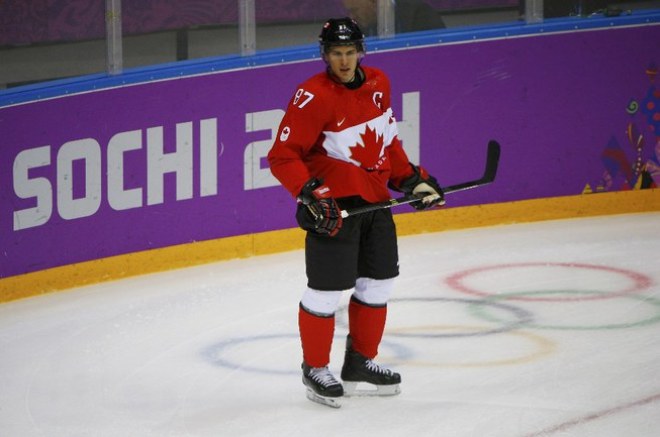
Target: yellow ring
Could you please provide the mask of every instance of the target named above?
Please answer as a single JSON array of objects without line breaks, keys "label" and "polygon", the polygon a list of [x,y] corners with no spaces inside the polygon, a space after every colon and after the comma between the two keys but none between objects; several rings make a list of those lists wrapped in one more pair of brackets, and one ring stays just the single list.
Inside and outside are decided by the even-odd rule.
[{"label": "yellow ring", "polygon": [[[490,367],[523,364],[538,360],[553,353],[556,348],[556,343],[548,338],[528,331],[518,330],[512,330],[499,333],[503,335],[515,335],[529,340],[537,346],[537,350],[528,355],[507,359],[479,362],[453,363],[431,362],[415,360],[398,359],[394,357],[388,357],[382,356],[382,360],[393,364],[397,363],[416,366],[439,367],[464,368]],[[489,330],[492,328],[478,326],[431,325],[429,326],[424,326],[405,328],[388,329],[387,332],[397,332],[423,329],[448,330],[473,330],[476,332]]]}]

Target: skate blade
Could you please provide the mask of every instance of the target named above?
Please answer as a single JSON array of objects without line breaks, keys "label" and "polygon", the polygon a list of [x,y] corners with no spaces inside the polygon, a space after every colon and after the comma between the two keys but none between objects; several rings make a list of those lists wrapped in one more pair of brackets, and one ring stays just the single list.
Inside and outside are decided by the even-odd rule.
[{"label": "skate blade", "polygon": [[343,381],[344,391],[344,396],[348,397],[355,396],[353,397],[364,396],[392,396],[400,394],[401,390],[399,384],[383,385],[376,385],[365,382],[351,382]]},{"label": "skate blade", "polygon": [[340,408],[341,404],[340,397],[329,397],[320,395],[315,392],[312,389],[308,388],[306,390],[306,395],[308,399],[316,403],[330,407],[335,408]]}]

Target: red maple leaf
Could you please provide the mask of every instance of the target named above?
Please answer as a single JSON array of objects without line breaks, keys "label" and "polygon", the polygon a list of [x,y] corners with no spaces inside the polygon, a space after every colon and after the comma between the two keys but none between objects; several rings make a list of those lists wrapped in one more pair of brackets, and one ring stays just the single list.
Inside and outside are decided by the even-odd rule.
[{"label": "red maple leaf", "polygon": [[380,158],[384,140],[383,135],[377,135],[374,128],[372,129],[367,126],[365,133],[360,135],[365,146],[358,143],[355,144],[355,146],[349,147],[351,154],[350,158],[360,163],[362,168],[370,170],[374,169]]}]

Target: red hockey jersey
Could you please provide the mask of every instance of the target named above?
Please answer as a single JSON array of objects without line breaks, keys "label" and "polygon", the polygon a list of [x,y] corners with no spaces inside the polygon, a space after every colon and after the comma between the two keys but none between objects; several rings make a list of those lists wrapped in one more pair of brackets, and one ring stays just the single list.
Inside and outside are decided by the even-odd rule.
[{"label": "red hockey jersey", "polygon": [[413,171],[399,140],[397,127],[390,103],[391,95],[389,79],[381,70],[370,67],[360,67],[365,73],[364,83],[358,89],[351,89],[332,80],[326,72],[317,74],[300,85],[289,103],[286,113],[282,120],[273,146],[268,155],[271,172],[294,197],[299,194],[304,184],[312,177],[317,177],[330,187],[332,196],[337,198],[357,195],[369,202],[379,202],[391,198],[386,184],[390,181],[396,186],[404,179],[412,175]]}]

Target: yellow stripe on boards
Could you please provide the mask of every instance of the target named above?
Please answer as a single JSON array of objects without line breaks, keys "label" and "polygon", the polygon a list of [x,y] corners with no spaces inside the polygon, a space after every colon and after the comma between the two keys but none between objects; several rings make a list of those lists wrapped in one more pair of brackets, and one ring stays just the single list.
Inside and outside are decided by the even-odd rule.
[{"label": "yellow stripe on boards", "polygon": [[0,302],[4,302],[55,291],[138,275],[194,266],[219,261],[273,253],[302,248],[304,243],[304,231],[297,229],[283,230],[217,239],[137,252],[78,263],[11,277],[0,280]]},{"label": "yellow stripe on boards", "polygon": [[[304,232],[296,228],[204,241],[133,253],[84,262],[6,278],[0,279],[0,303],[55,291],[143,274],[188,267],[213,262],[300,249],[304,246]],[[395,219],[399,236],[449,230],[547,220],[616,214],[660,211],[660,189],[648,189],[550,198],[442,209],[412,213],[396,214]]]},{"label": "yellow stripe on boards", "polygon": [[446,208],[423,212],[419,214],[405,214],[396,216],[397,227],[399,235],[406,235],[478,227],[569,218],[575,218],[616,214],[660,211],[660,189],[645,189],[647,190],[624,191],[538,199],[493,204],[479,205],[456,208]]}]

